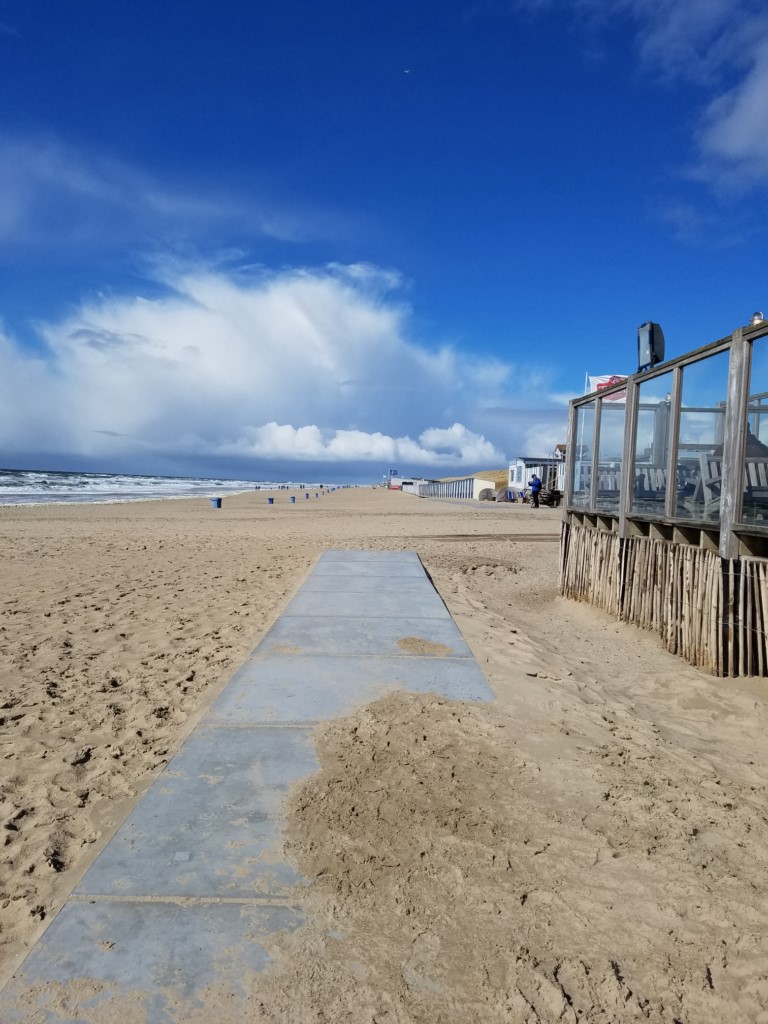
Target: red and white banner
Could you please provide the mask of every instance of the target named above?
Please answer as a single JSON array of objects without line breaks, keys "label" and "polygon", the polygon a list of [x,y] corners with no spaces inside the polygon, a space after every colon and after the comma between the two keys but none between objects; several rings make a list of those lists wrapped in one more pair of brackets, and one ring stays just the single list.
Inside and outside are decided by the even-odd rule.
[{"label": "red and white banner", "polygon": [[[587,374],[587,386],[585,390],[585,394],[598,392],[624,382],[627,376],[611,375],[594,376]],[[605,397],[605,401],[624,401],[626,398],[626,391],[622,391]]]}]

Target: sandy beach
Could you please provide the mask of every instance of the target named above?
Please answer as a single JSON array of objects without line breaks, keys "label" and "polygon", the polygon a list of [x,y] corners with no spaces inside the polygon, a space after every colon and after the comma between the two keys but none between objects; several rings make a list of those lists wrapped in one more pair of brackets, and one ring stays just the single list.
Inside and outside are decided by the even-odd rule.
[{"label": "sandy beach", "polygon": [[[269,507],[263,491],[227,497],[217,512],[206,499],[0,508],[3,583],[0,592],[0,802],[4,838],[0,866],[0,984],[8,978],[86,868],[285,605],[323,549],[342,547],[417,551],[493,688],[497,702],[480,706],[427,695],[389,694],[319,728],[320,772],[294,789],[288,803],[287,849],[310,883],[308,924],[274,944],[272,965],[253,985],[246,1019],[254,1021],[457,1024],[467,1022],[768,1022],[768,681],[711,679],[664,650],[657,638],[556,593],[560,510],[425,500],[395,492],[357,488],[290,505],[283,491]],[[219,1024],[209,1006],[200,1019]]]}]

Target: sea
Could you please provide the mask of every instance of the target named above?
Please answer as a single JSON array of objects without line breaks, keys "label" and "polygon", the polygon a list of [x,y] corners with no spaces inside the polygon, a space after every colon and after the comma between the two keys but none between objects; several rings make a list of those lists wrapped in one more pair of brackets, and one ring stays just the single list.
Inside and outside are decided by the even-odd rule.
[{"label": "sea", "polygon": [[25,505],[51,503],[115,502],[154,499],[220,495],[257,489],[271,490],[305,485],[288,481],[240,480],[212,478],[181,477],[31,470],[0,469],[0,505]]}]

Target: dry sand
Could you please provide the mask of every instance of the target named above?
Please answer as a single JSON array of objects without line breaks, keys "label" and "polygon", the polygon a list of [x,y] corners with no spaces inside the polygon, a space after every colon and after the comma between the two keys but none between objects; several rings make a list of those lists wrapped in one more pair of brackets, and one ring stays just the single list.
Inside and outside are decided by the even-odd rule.
[{"label": "dry sand", "polygon": [[[7,977],[94,856],[301,582],[316,556],[329,546],[417,550],[498,695],[496,705],[473,705],[430,696],[391,694],[318,730],[321,772],[296,788],[289,801],[288,851],[308,877],[309,924],[272,945],[273,965],[253,983],[243,1020],[279,1022],[604,1022],[643,1021],[688,1023],[768,1021],[768,820],[766,809],[768,686],[764,680],[714,681],[663,650],[656,638],[556,595],[559,512],[420,500],[398,493],[358,489],[302,504],[267,507],[263,492],[228,498],[217,513],[204,500],[0,509],[3,579],[0,597],[0,804],[4,843],[0,865],[0,981]],[[218,994],[212,993],[206,1024],[217,1023]]]}]

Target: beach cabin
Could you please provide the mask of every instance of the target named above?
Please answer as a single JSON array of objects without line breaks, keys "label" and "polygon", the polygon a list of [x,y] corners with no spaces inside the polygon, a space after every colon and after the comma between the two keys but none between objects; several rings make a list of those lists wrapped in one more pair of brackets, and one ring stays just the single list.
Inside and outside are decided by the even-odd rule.
[{"label": "beach cabin", "polygon": [[431,481],[425,478],[403,478],[401,488],[404,492],[418,495],[420,487],[431,482]]},{"label": "beach cabin", "polygon": [[768,675],[768,324],[761,319],[720,340],[628,378],[621,384],[570,402],[560,574],[560,592],[570,598],[591,602],[622,619],[659,633],[668,649],[717,675]]},{"label": "beach cabin", "polygon": [[525,489],[534,473],[540,477],[544,490],[556,490],[563,492],[565,488],[565,471],[564,446],[557,446],[563,451],[562,455],[557,453],[553,456],[539,457],[533,457],[519,456],[509,464],[509,474],[508,485],[510,489],[517,493]]},{"label": "beach cabin", "polygon": [[423,497],[432,497],[470,499],[479,500],[481,493],[489,490],[495,493],[495,484],[494,480],[473,476],[446,478],[442,480],[431,481],[418,487],[418,494]]}]

